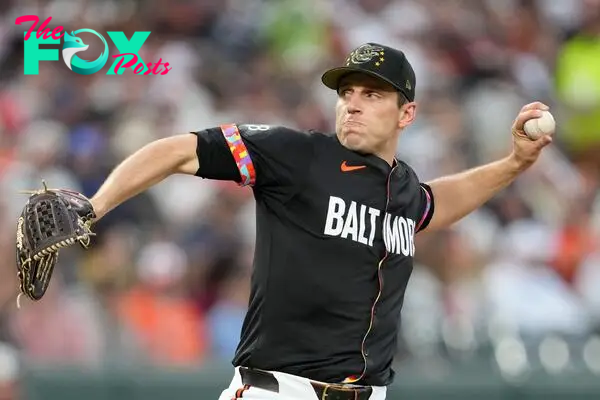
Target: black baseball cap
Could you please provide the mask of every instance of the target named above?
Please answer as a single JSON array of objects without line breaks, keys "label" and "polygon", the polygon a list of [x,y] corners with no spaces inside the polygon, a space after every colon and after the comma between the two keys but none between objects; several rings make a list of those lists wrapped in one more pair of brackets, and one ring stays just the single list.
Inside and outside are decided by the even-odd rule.
[{"label": "black baseball cap", "polygon": [[341,78],[351,72],[359,72],[367,74],[383,80],[392,85],[410,101],[414,101],[416,80],[414,71],[411,65],[402,51],[383,45],[375,43],[366,43],[354,49],[348,56],[345,62],[345,66],[333,68],[327,71],[323,74],[321,79],[325,86],[337,91],[339,84]]}]

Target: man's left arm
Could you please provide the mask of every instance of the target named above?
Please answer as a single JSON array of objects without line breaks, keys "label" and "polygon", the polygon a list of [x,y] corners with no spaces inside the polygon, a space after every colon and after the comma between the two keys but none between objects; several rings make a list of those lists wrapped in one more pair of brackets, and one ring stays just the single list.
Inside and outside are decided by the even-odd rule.
[{"label": "man's left arm", "polygon": [[508,186],[524,171],[536,161],[542,149],[553,141],[550,135],[545,135],[536,140],[529,139],[524,131],[524,124],[527,120],[540,117],[543,110],[548,110],[547,106],[539,102],[534,102],[523,107],[512,125],[513,143],[513,149],[510,155],[500,160],[453,175],[440,178],[427,183],[431,188],[435,202],[435,212],[426,230],[432,230],[444,228],[456,222],[483,205],[499,192]]}]

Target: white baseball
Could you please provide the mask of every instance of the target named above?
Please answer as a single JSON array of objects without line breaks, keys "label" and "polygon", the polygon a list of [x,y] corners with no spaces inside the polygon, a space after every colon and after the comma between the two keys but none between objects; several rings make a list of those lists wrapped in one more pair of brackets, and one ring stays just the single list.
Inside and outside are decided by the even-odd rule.
[{"label": "white baseball", "polygon": [[555,131],[555,121],[553,115],[548,111],[543,111],[541,117],[531,119],[525,122],[524,126],[524,130],[528,137],[533,140],[536,140],[542,136],[547,135],[553,135]]}]

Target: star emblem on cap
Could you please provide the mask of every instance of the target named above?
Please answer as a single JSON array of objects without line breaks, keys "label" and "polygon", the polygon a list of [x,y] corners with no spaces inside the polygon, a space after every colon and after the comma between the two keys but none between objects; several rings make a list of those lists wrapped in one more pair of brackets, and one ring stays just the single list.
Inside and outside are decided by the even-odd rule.
[{"label": "star emblem on cap", "polygon": [[349,56],[349,63],[354,64],[361,64],[372,61],[373,59],[377,59],[384,55],[384,51],[382,47],[370,44],[364,44],[359,47],[351,52]]}]

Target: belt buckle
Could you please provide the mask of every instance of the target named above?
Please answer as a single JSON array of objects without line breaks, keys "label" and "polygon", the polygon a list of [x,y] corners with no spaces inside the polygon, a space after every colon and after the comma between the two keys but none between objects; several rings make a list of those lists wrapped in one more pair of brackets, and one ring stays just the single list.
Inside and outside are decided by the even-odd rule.
[{"label": "belt buckle", "polygon": [[334,390],[338,390],[340,392],[349,392],[351,391],[354,395],[354,399],[357,400],[358,398],[359,393],[357,388],[345,388],[345,387],[333,384],[325,384],[325,387],[321,396],[321,400],[326,400],[329,395],[327,392],[330,388],[334,388]]}]

